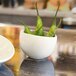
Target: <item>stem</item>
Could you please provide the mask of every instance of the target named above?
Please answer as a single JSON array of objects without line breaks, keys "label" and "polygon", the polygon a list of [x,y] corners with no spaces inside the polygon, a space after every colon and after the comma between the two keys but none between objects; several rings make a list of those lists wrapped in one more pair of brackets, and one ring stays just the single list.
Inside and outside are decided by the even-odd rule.
[{"label": "stem", "polygon": [[58,0],[57,5],[58,3],[58,7],[54,18],[53,24],[56,19],[57,14],[59,10],[60,5],[60,1]]},{"label": "stem", "polygon": [[26,24],[23,20],[22,22],[22,19],[18,19],[15,21],[17,21],[22,25],[26,26]]},{"label": "stem", "polygon": [[37,6],[37,1],[36,4],[36,8],[37,14],[39,17],[39,14]]},{"label": "stem", "polygon": [[60,6],[60,1],[58,0],[57,4],[58,6],[55,16],[55,20]]},{"label": "stem", "polygon": [[61,18],[57,27],[57,29],[60,25],[62,20]]}]

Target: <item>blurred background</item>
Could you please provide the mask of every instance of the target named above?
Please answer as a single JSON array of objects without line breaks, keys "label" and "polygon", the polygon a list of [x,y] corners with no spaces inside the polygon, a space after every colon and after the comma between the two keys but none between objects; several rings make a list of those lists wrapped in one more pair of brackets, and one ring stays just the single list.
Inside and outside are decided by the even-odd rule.
[{"label": "blurred background", "polygon": [[[21,24],[21,20],[22,21],[26,24],[28,25],[33,29],[35,26],[37,18],[37,14],[35,8],[35,2],[37,1],[38,5],[39,13],[43,21],[44,29],[47,30],[48,30],[51,25],[52,22],[54,18],[54,16],[56,12],[57,6],[57,2],[58,0],[6,0],[0,0],[0,34],[8,38],[13,44],[15,48],[16,52],[13,58],[6,63],[8,65],[15,71],[19,71],[21,63],[22,63],[23,59],[24,59],[23,54],[20,48],[19,43],[19,37],[20,29],[21,29],[25,27]],[[56,76],[76,76],[76,65],[75,67],[76,63],[76,0],[60,0],[58,1],[60,1],[60,7],[59,11],[57,15],[57,24],[62,17],[62,21],[60,26],[58,30],[57,29],[58,41],[58,45],[57,52],[54,53],[53,56],[51,56],[54,61],[56,70]],[[14,67],[11,67],[12,66]]]},{"label": "blurred background", "polygon": [[[57,6],[57,1],[59,0],[6,0],[8,1],[4,0],[0,0],[0,5],[3,7],[10,7],[17,8],[21,6],[24,8],[34,9],[35,8],[34,4],[36,3],[34,2],[38,2],[38,8],[41,9],[49,9],[55,10]],[[68,10],[71,10],[74,6],[75,8],[76,2],[75,0],[60,0],[61,7],[60,10],[64,10],[64,8]],[[52,8],[50,8],[50,7],[51,7]]]},{"label": "blurred background", "polygon": [[[20,24],[20,20],[24,21],[26,24],[31,25],[35,25],[36,23],[36,16],[37,14],[35,10],[35,5],[36,1],[37,1],[38,5],[37,4],[39,11],[39,13],[43,20],[44,26],[50,26],[51,23],[55,14],[57,7],[57,1],[59,0],[4,0],[0,0],[0,22],[7,23]],[[63,25],[60,27],[64,27],[65,22],[68,26],[67,22],[68,23],[70,19],[72,21],[69,23],[73,23],[74,26],[75,21],[74,23],[76,15],[75,12],[76,14],[76,0],[60,0],[60,7],[57,17],[57,22],[58,22],[60,18],[64,18],[66,17],[69,19],[63,19]]]}]

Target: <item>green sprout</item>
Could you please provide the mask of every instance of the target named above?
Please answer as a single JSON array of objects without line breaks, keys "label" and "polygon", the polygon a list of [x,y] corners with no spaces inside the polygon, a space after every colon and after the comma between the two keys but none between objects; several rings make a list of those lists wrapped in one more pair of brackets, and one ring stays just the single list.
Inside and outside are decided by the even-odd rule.
[{"label": "green sprout", "polygon": [[44,36],[44,31],[42,26],[43,26],[42,20],[40,16],[39,17],[38,7],[37,9],[37,4],[36,2],[36,6],[37,16],[37,21],[35,31],[35,35]]},{"label": "green sprout", "polygon": [[43,36],[54,37],[56,32],[56,29],[60,26],[61,22],[61,18],[60,21],[57,25],[56,22],[56,20],[57,14],[59,10],[60,4],[59,0],[58,2],[58,7],[55,15],[54,18],[53,22],[49,30],[45,36],[45,33],[43,27],[43,23],[38,11],[37,4],[36,2],[36,8],[37,16],[37,20],[36,27],[34,31],[30,31],[32,30],[27,26],[29,25],[26,26],[23,22],[23,25],[25,25],[24,33],[38,35],[39,36]]},{"label": "green sprout", "polygon": [[20,21],[22,25],[26,26],[25,27],[24,33],[31,34],[32,34],[32,33],[28,25],[25,25],[26,24],[22,21]]}]

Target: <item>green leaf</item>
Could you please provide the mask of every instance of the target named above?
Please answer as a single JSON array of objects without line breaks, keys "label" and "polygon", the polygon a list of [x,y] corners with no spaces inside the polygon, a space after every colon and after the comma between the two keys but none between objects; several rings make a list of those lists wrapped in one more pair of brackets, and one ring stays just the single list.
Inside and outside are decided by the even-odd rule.
[{"label": "green leaf", "polygon": [[51,37],[55,36],[56,31],[59,26],[60,26],[62,20],[61,18],[57,26],[55,25],[57,24],[53,24],[51,27],[49,33],[48,31],[48,36],[53,36]]},{"label": "green leaf", "polygon": [[24,33],[31,34],[33,33],[31,32],[29,27],[27,26],[25,26]]},{"label": "green leaf", "polygon": [[20,21],[23,26],[24,24],[25,29],[24,27],[24,33],[32,34],[32,33],[29,27],[28,28],[28,24],[26,27],[26,24],[22,21]]},{"label": "green leaf", "polygon": [[37,16],[37,22],[35,31],[39,31],[42,27],[43,26],[42,19],[39,17],[41,16]]},{"label": "green leaf", "polygon": [[55,36],[56,30],[57,28],[55,24],[53,24],[50,29],[50,30],[47,34],[47,36],[51,37],[50,36],[52,37]]},{"label": "green leaf", "polygon": [[37,9],[37,4],[36,2],[36,6],[37,16],[37,21],[35,31],[35,35],[44,36],[44,31],[42,26],[43,26],[42,20],[40,16],[39,17],[38,7]]},{"label": "green leaf", "polygon": [[44,32],[43,29],[41,29],[37,32],[36,33],[35,35],[42,36],[44,36]]},{"label": "green leaf", "polygon": [[56,24],[56,19],[58,11],[60,6],[60,2],[58,0],[58,7],[56,13],[54,17],[54,20],[52,24],[48,33],[47,32],[47,36],[55,36],[56,30],[59,25],[57,27]]},{"label": "green leaf", "polygon": [[38,35],[43,36],[44,35],[42,25],[43,27],[42,20],[39,15],[38,17],[37,15],[37,23],[35,31],[35,35]]}]

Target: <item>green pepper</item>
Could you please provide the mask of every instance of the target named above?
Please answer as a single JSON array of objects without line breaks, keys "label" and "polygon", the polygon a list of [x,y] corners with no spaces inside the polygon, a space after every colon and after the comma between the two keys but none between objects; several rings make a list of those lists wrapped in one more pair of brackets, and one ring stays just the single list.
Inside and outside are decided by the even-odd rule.
[{"label": "green pepper", "polygon": [[58,27],[60,23],[60,21],[57,27],[56,24],[56,19],[58,11],[60,6],[60,2],[58,0],[58,7],[56,13],[54,17],[54,20],[52,24],[48,33],[47,32],[47,36],[53,36],[51,37],[55,36],[56,30]]},{"label": "green pepper", "polygon": [[37,4],[36,2],[36,6],[37,16],[37,22],[35,30],[35,35],[44,36],[44,31],[42,26],[43,26],[42,20],[40,16],[39,17],[38,7],[37,9]]}]

